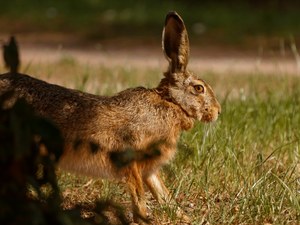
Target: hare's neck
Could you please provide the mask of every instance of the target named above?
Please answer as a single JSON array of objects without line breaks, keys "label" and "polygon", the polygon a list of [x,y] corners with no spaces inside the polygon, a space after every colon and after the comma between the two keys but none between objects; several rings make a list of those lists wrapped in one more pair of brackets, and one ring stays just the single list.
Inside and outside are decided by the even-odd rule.
[{"label": "hare's neck", "polygon": [[178,106],[180,109],[181,114],[182,114],[180,118],[181,120],[181,129],[183,130],[187,130],[191,129],[194,125],[195,121],[195,119],[190,117]]},{"label": "hare's neck", "polygon": [[169,89],[163,86],[160,86],[157,88],[153,90],[160,96],[160,98],[168,104],[170,108],[174,113],[175,117],[177,117],[177,121],[180,121],[180,126],[181,130],[188,130],[192,128],[194,124],[195,120],[192,116],[191,118],[186,111],[169,96]]}]

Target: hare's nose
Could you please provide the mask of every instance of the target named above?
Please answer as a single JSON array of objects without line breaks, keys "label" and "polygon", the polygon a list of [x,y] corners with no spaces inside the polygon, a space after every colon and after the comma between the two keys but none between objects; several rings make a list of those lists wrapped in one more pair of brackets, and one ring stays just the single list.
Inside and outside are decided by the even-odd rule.
[{"label": "hare's nose", "polygon": [[218,102],[218,115],[220,115],[222,110],[221,107],[221,106]]}]

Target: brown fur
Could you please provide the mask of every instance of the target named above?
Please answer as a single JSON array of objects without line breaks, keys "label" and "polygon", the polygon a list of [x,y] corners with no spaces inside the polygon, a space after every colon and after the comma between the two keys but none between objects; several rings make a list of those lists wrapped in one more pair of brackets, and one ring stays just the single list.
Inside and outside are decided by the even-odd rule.
[{"label": "brown fur", "polygon": [[[221,109],[220,105],[216,99],[210,86],[190,72],[186,70],[188,59],[189,50],[187,32],[183,22],[177,13],[172,12],[167,15],[163,37],[163,49],[170,64],[169,68],[157,88],[149,89],[141,87],[124,90],[113,97],[98,96],[47,83],[23,74],[6,73],[0,76],[0,95],[12,90],[15,94],[5,107],[9,107],[18,98],[25,98],[28,103],[33,106],[37,113],[52,120],[60,129],[65,139],[64,153],[60,159],[59,166],[67,170],[97,177],[123,179],[127,186],[132,198],[134,217],[135,221],[142,222],[139,218],[146,218],[146,204],[144,193],[143,182],[147,185],[154,196],[160,203],[170,200],[169,193],[158,174],[159,168],[170,161],[176,152],[176,144],[181,131],[190,129],[196,120],[207,122],[216,120]],[[128,161],[126,165],[118,167],[112,159],[112,153],[121,153],[129,149],[142,156]],[[197,93],[196,85],[202,85],[203,92]],[[178,215],[183,215],[179,211]]]}]

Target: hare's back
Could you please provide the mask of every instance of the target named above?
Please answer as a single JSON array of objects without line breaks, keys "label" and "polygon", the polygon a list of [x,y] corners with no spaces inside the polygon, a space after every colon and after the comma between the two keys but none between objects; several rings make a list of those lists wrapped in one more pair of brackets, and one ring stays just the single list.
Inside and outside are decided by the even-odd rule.
[{"label": "hare's back", "polygon": [[37,113],[50,119],[59,124],[65,123],[67,121],[73,120],[78,122],[82,119],[89,117],[88,113],[94,116],[96,105],[100,102],[105,102],[107,101],[106,97],[94,95],[52,84],[46,82],[29,76],[24,74],[14,74],[8,73],[0,75],[0,96],[1,96],[9,92],[13,92],[12,98],[8,101],[8,105],[12,105],[17,99],[22,98],[26,100],[34,109]]},{"label": "hare's back", "polygon": [[57,85],[48,83],[39,79],[30,76],[25,74],[13,73],[8,73],[0,75],[0,93],[1,95],[6,92],[10,91],[14,91],[18,97],[24,97],[26,100],[29,95],[35,98],[33,99],[43,98],[47,101],[49,98],[53,98],[58,99],[56,98],[65,99],[78,98],[78,96],[85,98],[100,97],[95,95],[94,95],[67,88]]}]

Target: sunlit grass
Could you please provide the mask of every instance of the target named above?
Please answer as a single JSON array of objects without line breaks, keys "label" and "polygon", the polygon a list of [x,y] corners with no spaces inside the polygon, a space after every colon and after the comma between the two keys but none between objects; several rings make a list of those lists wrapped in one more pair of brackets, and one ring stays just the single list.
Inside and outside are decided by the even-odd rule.
[{"label": "sunlit grass", "polygon": [[69,88],[79,89],[80,90],[95,94],[106,95],[112,95],[127,88],[139,86],[152,87],[157,85],[162,75],[161,71],[157,69],[140,68],[136,68],[129,65],[127,66],[111,66],[103,64],[96,65],[92,65],[81,63],[74,57],[66,55],[67,56],[62,56],[55,61],[50,63],[30,64],[23,65],[21,72],[23,73],[30,74],[35,77],[46,80],[51,83],[62,85]]}]

